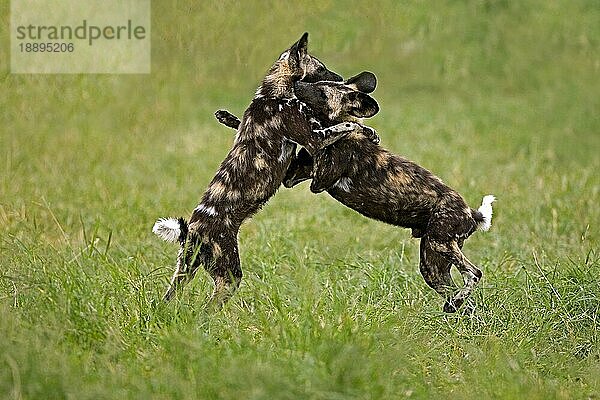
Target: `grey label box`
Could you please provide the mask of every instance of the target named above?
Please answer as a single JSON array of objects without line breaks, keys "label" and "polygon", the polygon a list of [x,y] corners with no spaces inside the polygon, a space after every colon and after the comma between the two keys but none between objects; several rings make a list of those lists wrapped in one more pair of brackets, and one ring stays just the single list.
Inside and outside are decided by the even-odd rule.
[{"label": "grey label box", "polygon": [[47,74],[62,73],[150,73],[151,63],[151,0],[11,0],[11,73],[43,73]]}]

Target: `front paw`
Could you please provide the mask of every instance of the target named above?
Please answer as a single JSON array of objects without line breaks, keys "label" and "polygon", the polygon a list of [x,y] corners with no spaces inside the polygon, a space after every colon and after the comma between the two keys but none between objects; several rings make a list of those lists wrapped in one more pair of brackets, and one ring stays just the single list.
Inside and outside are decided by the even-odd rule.
[{"label": "front paw", "polygon": [[226,121],[231,117],[231,113],[226,110],[217,110],[214,114],[216,118],[219,122],[223,124]]},{"label": "front paw", "polygon": [[348,121],[346,122],[339,123],[328,128],[323,129],[323,130],[326,134],[335,133],[341,133],[357,131],[361,131],[363,127],[363,126],[355,122]]},{"label": "front paw", "polygon": [[237,117],[226,110],[219,110],[214,113],[216,119],[222,124],[229,127],[236,129],[240,126],[240,121]]},{"label": "front paw", "polygon": [[362,133],[371,141],[376,144],[379,144],[381,139],[380,138],[375,129],[372,128],[367,126],[362,126]]}]

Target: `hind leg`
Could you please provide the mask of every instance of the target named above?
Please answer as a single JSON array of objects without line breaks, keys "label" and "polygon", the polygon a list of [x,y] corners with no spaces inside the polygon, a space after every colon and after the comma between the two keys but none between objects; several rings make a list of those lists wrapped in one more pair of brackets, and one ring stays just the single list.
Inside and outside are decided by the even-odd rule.
[{"label": "hind leg", "polygon": [[[173,296],[195,276],[200,266],[204,265],[208,273],[213,279],[215,287],[207,306],[210,310],[218,310],[233,294],[239,286],[242,276],[238,251],[236,235],[227,234],[217,240],[209,240],[191,249],[181,248],[178,256],[177,267],[168,289],[163,298],[165,301],[169,301]],[[187,250],[187,256],[183,256]]]},{"label": "hind leg", "polygon": [[481,270],[468,259],[461,250],[462,242],[460,244],[454,239],[449,241],[431,241],[432,249],[444,256],[455,265],[463,276],[464,284],[462,288],[444,305],[444,311],[449,312],[455,312],[471,294],[476,285],[478,284],[482,276]]},{"label": "hind leg", "polygon": [[474,289],[482,278],[482,271],[465,256],[461,249],[462,246],[453,241],[452,246],[454,256],[458,261],[456,265],[463,277],[464,283],[464,287],[453,297],[452,302],[454,304],[458,307],[469,297]]},{"label": "hind leg", "polygon": [[241,283],[242,277],[242,273],[238,250],[237,241],[235,237],[228,240],[221,242],[215,252],[215,256],[214,261],[208,271],[214,282],[214,291],[206,307],[212,311],[218,311],[233,295]]},{"label": "hind leg", "polygon": [[429,239],[426,236],[421,239],[420,246],[420,271],[426,283],[439,294],[448,302],[451,301],[458,288],[451,276],[450,272],[452,263],[447,257],[432,249]]},{"label": "hind leg", "polygon": [[[168,302],[173,298],[176,292],[187,284],[195,275],[201,263],[201,261],[198,254],[202,248],[198,245],[194,251],[189,251],[189,249],[182,247],[180,249],[177,258],[177,262],[176,269],[172,277],[168,288],[163,297],[163,301]],[[185,255],[186,251],[188,254],[187,258]]]}]

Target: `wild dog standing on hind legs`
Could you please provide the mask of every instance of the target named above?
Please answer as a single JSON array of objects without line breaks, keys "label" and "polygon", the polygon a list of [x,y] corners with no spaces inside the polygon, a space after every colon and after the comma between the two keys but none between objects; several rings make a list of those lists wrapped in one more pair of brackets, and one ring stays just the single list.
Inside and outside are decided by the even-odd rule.
[{"label": "wild dog standing on hind legs", "polygon": [[[427,284],[445,298],[444,312],[455,312],[470,295],[482,276],[481,270],[468,259],[461,250],[464,242],[476,229],[487,230],[491,227],[493,195],[485,196],[478,210],[470,208],[460,194],[446,185],[428,170],[402,157],[392,153],[365,137],[363,126],[358,131],[345,135],[335,142],[311,155],[303,148],[292,162],[283,183],[287,187],[291,187],[307,179],[312,179],[311,191],[318,193],[325,190],[338,201],[368,217],[398,226],[411,228],[414,237],[421,238],[420,249],[420,271]],[[295,90],[297,97],[311,107],[314,117],[325,126],[335,123],[350,110],[357,89],[367,88],[369,92],[375,89],[376,77],[371,74],[371,84],[361,84],[357,79],[364,80],[368,78],[364,73],[345,82],[319,82],[312,84],[297,82]],[[452,265],[456,266],[463,276],[464,284],[462,288],[457,287],[450,274]],[[227,115],[222,111],[219,116],[220,121],[235,122],[235,116]]]},{"label": "wild dog standing on hind legs", "polygon": [[307,32],[298,41],[282,54],[263,80],[244,116],[231,149],[221,164],[198,206],[194,210],[188,222],[183,219],[158,219],[152,231],[165,240],[173,242],[178,241],[180,245],[175,272],[163,299],[170,300],[177,290],[191,280],[202,264],[214,280],[215,287],[209,306],[217,309],[230,298],[239,285],[242,277],[237,240],[237,234],[242,223],[258,211],[279,188],[295,151],[296,142],[314,152],[326,138],[337,137],[355,128],[355,123],[320,131],[312,131],[306,107],[295,98],[293,84],[303,78],[309,81],[334,80],[340,79],[339,75],[327,70],[321,62],[307,53]]},{"label": "wild dog standing on hind legs", "polygon": [[[311,191],[318,193],[325,190],[338,201],[366,216],[394,225],[413,229],[413,237],[420,237],[420,270],[427,284],[446,299],[444,312],[455,312],[470,295],[482,276],[481,270],[466,257],[462,251],[463,242],[477,229],[486,231],[491,227],[493,195],[486,195],[477,210],[470,208],[460,194],[442,182],[438,177],[419,165],[391,152],[368,140],[361,133],[350,133],[338,141],[316,153],[303,152],[294,160],[284,181],[285,186],[290,187],[305,179],[312,178]],[[314,84],[306,84],[299,82],[296,88],[296,96],[311,107],[316,118],[324,122],[344,105],[339,102],[339,91],[349,91],[342,82],[322,82]],[[461,289],[457,287],[450,274],[452,264],[457,267],[465,283]]]}]

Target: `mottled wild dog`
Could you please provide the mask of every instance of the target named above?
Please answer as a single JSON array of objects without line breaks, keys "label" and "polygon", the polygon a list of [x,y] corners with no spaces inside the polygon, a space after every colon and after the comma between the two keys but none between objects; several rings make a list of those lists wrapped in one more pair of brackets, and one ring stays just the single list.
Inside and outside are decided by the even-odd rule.
[{"label": "mottled wild dog", "polygon": [[358,125],[351,123],[321,131],[313,131],[305,105],[296,99],[294,92],[294,83],[301,79],[314,82],[324,79],[337,80],[339,76],[325,68],[321,62],[307,53],[307,32],[302,37],[280,56],[266,75],[244,115],[231,149],[220,166],[198,205],[193,211],[189,221],[182,218],[158,219],[152,230],[164,240],[173,242],[178,241],[180,245],[175,273],[164,296],[165,301],[171,299],[176,291],[193,278],[200,266],[204,266],[214,281],[215,288],[209,304],[210,308],[218,308],[229,299],[240,284],[242,273],[238,251],[237,236],[241,223],[257,212],[275,193],[283,180],[298,143],[314,153],[328,139],[338,137],[346,131],[355,129]]},{"label": "mottled wild dog", "polygon": [[[426,169],[398,155],[392,153],[365,137],[359,127],[359,131],[347,134],[334,143],[312,154],[302,148],[289,167],[284,183],[285,187],[291,187],[307,179],[312,179],[310,188],[315,194],[325,190],[335,199],[365,216],[397,226],[411,228],[414,237],[421,238],[420,249],[420,271],[428,285],[445,298],[444,312],[454,312],[464,303],[482,276],[481,270],[462,253],[463,242],[477,229],[487,231],[491,227],[493,195],[485,196],[478,210],[470,208],[460,194],[446,185],[436,176]],[[340,82],[319,82],[312,84],[298,82],[295,87],[296,96],[313,110],[313,116],[326,127],[344,117],[350,95],[356,88]],[[458,288],[450,274],[452,264],[456,266],[463,276],[464,283],[462,288]]]}]

